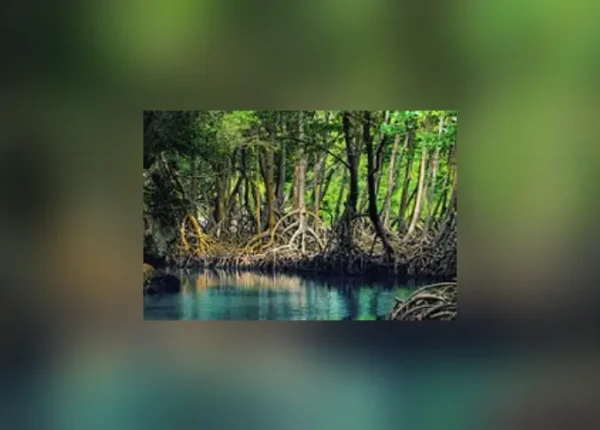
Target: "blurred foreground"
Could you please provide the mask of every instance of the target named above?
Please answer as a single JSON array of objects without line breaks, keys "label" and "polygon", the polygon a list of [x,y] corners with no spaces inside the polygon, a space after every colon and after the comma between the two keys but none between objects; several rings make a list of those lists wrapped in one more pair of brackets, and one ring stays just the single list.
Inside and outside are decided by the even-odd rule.
[{"label": "blurred foreground", "polygon": [[[5,38],[11,45],[4,59],[0,152],[0,224],[3,337],[2,414],[4,428],[162,428],[213,423],[224,429],[242,419],[249,428],[314,428],[341,425],[353,428],[423,427],[428,428],[599,428],[594,399],[598,398],[598,307],[597,144],[599,41],[593,2],[445,2],[417,6],[394,2],[302,2],[267,12],[259,7],[244,8],[227,2],[109,2],[83,4],[10,2],[3,12]],[[459,320],[442,327],[399,327],[377,323],[324,325],[202,323],[143,323],[139,286],[142,233],[142,110],[147,108],[390,109],[446,108],[459,110],[458,153],[461,189],[459,231]]]}]

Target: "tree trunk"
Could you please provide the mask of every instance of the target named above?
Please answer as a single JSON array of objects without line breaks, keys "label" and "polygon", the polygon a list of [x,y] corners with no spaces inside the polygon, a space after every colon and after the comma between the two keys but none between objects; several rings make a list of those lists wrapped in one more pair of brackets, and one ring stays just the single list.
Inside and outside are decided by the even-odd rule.
[{"label": "tree trunk", "polygon": [[408,130],[408,140],[407,142],[408,146],[407,161],[400,201],[398,217],[398,232],[401,233],[405,230],[405,213],[408,206],[408,192],[412,174],[412,165],[414,157],[415,147],[414,136],[415,138],[415,132],[412,128]]},{"label": "tree trunk", "polygon": [[325,154],[319,161],[318,163],[315,163],[313,174],[313,193],[312,197],[313,205],[313,211],[316,216],[320,218],[320,203],[323,195],[321,189],[322,189],[321,178],[324,176],[327,159],[327,154]]},{"label": "tree trunk", "polygon": [[197,179],[199,163],[199,159],[197,157],[193,157],[191,161],[191,172],[192,176],[190,186],[190,192],[191,196],[190,199],[195,206],[197,204],[198,190],[198,183]]},{"label": "tree trunk", "polygon": [[306,172],[307,164],[306,155],[302,141],[304,138],[304,112],[300,111],[298,114],[298,134],[300,142],[299,147],[299,151],[297,161],[296,176],[296,195],[297,209],[299,213],[299,223],[301,246],[301,252],[305,253],[305,231],[306,227],[305,222],[306,222],[305,217],[306,206],[305,199],[305,192]]},{"label": "tree trunk", "polygon": [[184,206],[186,211],[189,209],[189,199],[187,198],[185,190],[177,174],[173,169],[167,159],[166,152],[161,150],[160,157],[162,166],[164,173],[164,175],[168,177],[171,183],[173,190],[179,193],[178,199],[182,202]]},{"label": "tree trunk", "polygon": [[227,206],[228,192],[230,188],[230,159],[228,158],[219,164],[219,168],[216,176],[215,187],[214,217],[216,227],[215,235],[219,238],[221,230],[221,225],[224,220],[226,214],[225,209]]},{"label": "tree trunk", "polygon": [[[387,228],[389,220],[389,215],[391,207],[391,201],[393,193],[396,188],[396,184],[394,183],[395,167],[397,153],[399,145],[400,138],[400,134],[397,134],[395,138],[389,165],[388,170],[387,187],[384,205],[384,208],[382,212],[382,221],[384,228]],[[404,147],[408,139],[408,133],[405,138]],[[402,151],[401,150],[399,158],[401,161]]]},{"label": "tree trunk", "polygon": [[[375,157],[375,187],[376,193],[378,196],[379,192],[383,165],[383,160],[386,146],[389,138],[389,136],[386,132],[380,131],[381,135],[380,141],[377,147]],[[385,111],[384,114],[383,124],[389,125],[391,120],[390,111]]]},{"label": "tree trunk", "polygon": [[[388,134],[381,132],[381,137],[379,143],[377,146],[374,158],[374,169],[375,185],[376,195],[380,194],[379,193],[381,172],[383,161],[384,150],[388,139]],[[368,195],[368,188],[363,188],[360,193],[358,206],[361,213],[367,204],[368,205],[369,198]],[[385,111],[383,123],[388,124],[390,123],[390,111]]]},{"label": "tree trunk", "polygon": [[427,234],[431,224],[433,213],[433,202],[435,195],[435,189],[437,181],[438,166],[439,160],[439,153],[440,149],[438,145],[435,151],[432,160],[431,165],[431,178],[430,185],[428,190],[427,207],[427,215],[424,227],[424,234]]},{"label": "tree trunk", "polygon": [[326,194],[327,194],[333,175],[337,172],[338,168],[338,164],[330,168],[320,192],[319,201],[322,201]]},{"label": "tree trunk", "polygon": [[[274,180],[274,158],[273,147],[265,147],[263,155],[265,176],[264,174],[265,186],[265,197],[267,208],[267,222],[268,230],[272,233],[274,229],[276,221],[275,214],[275,203]],[[268,131],[269,132],[270,142],[273,146],[275,143],[275,138],[274,131],[271,127]]]},{"label": "tree trunk", "polygon": [[359,193],[357,207],[357,211],[363,213],[363,211],[365,207],[365,205],[368,205],[368,187],[366,188],[362,188]]},{"label": "tree trunk", "polygon": [[437,177],[439,161],[439,157],[441,145],[441,139],[443,131],[444,117],[443,115],[440,115],[438,130],[438,140],[434,154],[432,159],[431,174],[431,180],[428,194],[427,211],[427,215],[424,228],[424,232],[425,236],[428,233],[434,213],[432,209],[433,209],[433,202],[435,195],[435,189],[437,181]]},{"label": "tree trunk", "polygon": [[[254,192],[251,186],[251,182],[248,176],[248,148],[241,148],[241,173],[244,178],[244,204],[247,212],[252,221],[253,225],[256,225],[256,220],[255,216],[253,212],[251,201],[251,194]],[[260,231],[255,232],[259,233]]]},{"label": "tree trunk", "polygon": [[[448,164],[448,171],[447,180],[449,184],[451,184],[452,193],[453,195],[456,188],[456,145],[452,145],[450,149]],[[447,212],[449,202],[446,192],[443,202],[442,207],[440,211],[440,218],[444,218]],[[449,201],[452,202],[452,194]]]},{"label": "tree trunk", "polygon": [[344,215],[344,226],[342,234],[342,242],[347,249],[352,249],[354,245],[352,234],[352,223],[356,215],[359,192],[358,178],[358,169],[360,158],[360,152],[357,147],[353,142],[351,131],[350,112],[344,111],[342,120],[344,136],[346,144],[346,151],[349,170],[349,177],[350,184]]},{"label": "tree trunk", "polygon": [[[320,204],[324,194],[322,190],[323,179],[325,175],[325,170],[329,153],[325,153],[314,166],[313,179],[313,211],[317,217],[320,217]],[[322,137],[324,146],[328,140],[329,132],[326,127]],[[330,112],[325,112],[324,123],[329,124],[331,116]],[[325,186],[329,186],[327,182]]]},{"label": "tree trunk", "polygon": [[415,231],[416,227],[421,215],[422,206],[424,193],[425,193],[425,174],[428,158],[428,150],[426,146],[423,146],[422,153],[420,171],[419,182],[417,187],[417,191],[416,200],[411,222],[406,235],[405,240],[411,237]]},{"label": "tree trunk", "polygon": [[413,190],[410,195],[407,201],[407,209],[411,207],[412,204],[412,206],[411,217],[414,210],[414,206],[413,202],[417,193],[418,189],[418,183],[417,185]]},{"label": "tree trunk", "polygon": [[225,215],[230,220],[231,213],[237,201],[241,208],[241,204],[239,204],[241,200],[240,196],[241,192],[241,187],[243,180],[242,174],[240,175],[237,180],[234,186],[232,191],[227,200],[227,203]]},{"label": "tree trunk", "polygon": [[215,188],[216,188],[214,205],[215,205],[213,214],[214,216],[215,224],[218,224],[223,220],[224,212],[225,185],[223,176],[220,175],[216,177]]},{"label": "tree trunk", "polygon": [[254,188],[255,194],[254,198],[255,200],[256,214],[257,232],[260,233],[262,232],[262,225],[261,206],[262,206],[260,190],[257,184],[254,184]]},{"label": "tree trunk", "polygon": [[332,225],[338,221],[340,216],[340,209],[341,203],[343,196],[345,190],[348,173],[348,169],[344,169],[342,174],[341,185],[340,189],[336,203],[334,214],[334,219],[332,223]]},{"label": "tree trunk", "polygon": [[369,207],[368,208],[370,218],[376,232],[377,236],[381,239],[387,258],[390,258],[394,253],[393,249],[390,244],[386,233],[380,221],[377,208],[377,199],[375,181],[376,169],[374,155],[372,138],[370,133],[371,121],[370,111],[364,111],[363,134],[363,139],[365,143],[367,151],[368,173],[367,179],[368,183]]},{"label": "tree trunk", "polygon": [[[442,191],[440,197],[437,201],[434,208],[432,213],[433,221],[432,225],[435,224],[437,225],[439,220],[444,212],[445,203],[448,197],[449,179],[449,172],[443,178],[441,189]],[[448,163],[448,172],[450,171],[450,167]]]},{"label": "tree trunk", "polygon": [[449,205],[445,221],[444,226],[436,238],[436,242],[442,241],[449,232],[452,227],[456,227],[457,196],[456,181],[454,183],[450,205]]},{"label": "tree trunk", "polygon": [[[306,155],[304,151],[304,144],[300,141],[295,163],[294,174],[294,187],[293,206],[294,210],[305,210],[305,179],[307,162],[306,161]],[[299,140],[303,139],[303,117],[302,112],[299,112],[298,121],[298,130]]]},{"label": "tree trunk", "polygon": [[[278,181],[276,193],[277,197],[277,204],[280,210],[283,210],[284,198],[284,194],[286,174],[286,142],[283,138],[280,145],[279,160],[279,164]],[[283,129],[283,134],[285,138],[286,135],[286,127],[284,121],[282,125]]]}]

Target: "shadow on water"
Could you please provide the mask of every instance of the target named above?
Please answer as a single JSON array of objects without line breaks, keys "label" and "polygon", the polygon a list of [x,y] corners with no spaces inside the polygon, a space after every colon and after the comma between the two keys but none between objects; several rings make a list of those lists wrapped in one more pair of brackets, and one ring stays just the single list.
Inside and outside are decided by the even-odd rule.
[{"label": "shadow on water", "polygon": [[265,273],[249,271],[210,271],[170,270],[182,279],[182,292],[178,294],[144,297],[144,319],[149,320],[372,320],[383,319],[393,307],[395,297],[405,298],[417,287],[432,282],[426,279],[400,281],[386,276],[351,277],[314,274]]}]

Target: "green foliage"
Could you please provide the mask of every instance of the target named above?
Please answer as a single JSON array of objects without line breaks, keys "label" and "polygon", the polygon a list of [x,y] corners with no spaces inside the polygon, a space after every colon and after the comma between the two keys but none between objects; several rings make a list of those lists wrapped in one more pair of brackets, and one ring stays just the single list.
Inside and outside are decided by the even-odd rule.
[{"label": "green foliage", "polygon": [[[319,180],[321,188],[328,181],[327,189],[320,202],[320,215],[326,224],[332,226],[340,219],[348,195],[347,150],[342,127],[342,111],[246,111],[144,111],[144,168],[151,171],[149,182],[145,187],[144,201],[148,212],[161,219],[164,224],[176,225],[182,212],[174,209],[181,194],[157,167],[157,160],[164,155],[184,188],[188,199],[208,216],[213,212],[218,183],[226,187],[222,194],[227,198],[240,178],[249,178],[251,190],[238,196],[237,203],[250,199],[249,203],[255,211],[255,188],[260,192],[264,216],[265,184],[261,166],[265,147],[274,149],[274,183],[278,182],[280,164],[284,168],[285,180],[283,191],[288,200],[281,210],[289,211],[298,154],[302,153],[308,162],[305,183],[307,204],[312,205],[316,166],[326,159],[325,169]],[[444,196],[447,200],[451,183],[441,180],[449,175],[449,154],[457,139],[457,111],[409,111],[371,111],[372,136],[379,151],[377,155],[382,162],[378,173],[380,182],[376,198],[378,210],[382,209],[386,199],[393,143],[399,138],[399,146],[403,146],[408,133],[414,133],[413,149],[405,147],[397,152],[393,175],[395,181],[390,190],[392,215],[398,213],[406,166],[412,161],[411,183],[407,190],[410,197],[417,186],[422,149],[427,148],[431,154],[439,148],[440,154],[434,197],[436,202]],[[350,112],[352,140],[362,152],[359,167],[359,189],[363,196],[367,187],[367,166],[362,134],[363,112]],[[299,122],[302,114],[303,136],[299,140]],[[240,211],[239,207],[232,206],[232,218]],[[381,136],[389,137],[382,141]]]},{"label": "green foliage", "polygon": [[260,125],[260,119],[255,111],[229,111],[223,115],[219,131],[219,141],[230,144],[230,147],[237,146],[241,146],[247,137],[250,129],[251,130]]},{"label": "green foliage", "polygon": [[199,134],[199,130],[195,122],[196,112],[146,111],[144,113],[144,155],[154,155],[163,151],[173,152],[183,154],[189,154],[194,148],[194,144]]}]

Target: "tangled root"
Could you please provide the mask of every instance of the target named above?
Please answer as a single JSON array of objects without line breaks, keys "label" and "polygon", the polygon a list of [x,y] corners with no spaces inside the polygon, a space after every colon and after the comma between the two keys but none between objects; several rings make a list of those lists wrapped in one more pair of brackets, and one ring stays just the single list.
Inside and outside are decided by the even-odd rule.
[{"label": "tangled root", "polygon": [[420,240],[407,243],[397,243],[396,248],[400,259],[399,263],[405,267],[407,275],[412,276],[428,276],[449,279],[456,277],[457,271],[457,235],[456,226],[454,225],[449,229],[440,237],[436,238],[424,238]]},{"label": "tangled root", "polygon": [[225,252],[225,247],[210,236],[204,233],[195,217],[189,212],[181,223],[179,234],[179,242],[176,253],[175,259],[180,265],[185,266],[199,262],[209,256],[215,255],[219,253]]},{"label": "tangled root", "polygon": [[247,259],[254,258],[270,260],[275,263],[280,259],[299,258],[305,258],[313,256],[321,252],[325,249],[329,235],[329,231],[320,218],[311,212],[296,210],[286,215],[279,220],[271,231],[261,233],[249,239],[236,253]]},{"label": "tangled root", "polygon": [[455,320],[457,312],[457,283],[439,283],[420,288],[403,301],[396,297],[397,302],[387,319],[390,320],[415,321],[428,320]]},{"label": "tangled root", "polygon": [[329,229],[318,216],[308,211],[297,210],[280,218],[273,229],[258,234],[243,242],[238,238],[229,242],[220,241],[203,232],[197,220],[191,213],[187,214],[180,227],[178,244],[172,261],[180,267],[192,266],[262,268],[297,268],[333,271],[355,274],[370,270],[384,270],[407,276],[428,276],[440,279],[453,279],[456,275],[456,224],[452,223],[436,238],[430,236],[406,242],[396,235],[390,233],[389,238],[395,253],[394,261],[389,261],[370,226],[361,219],[355,220],[352,230],[354,239],[350,247],[342,241],[339,235]]},{"label": "tangled root", "polygon": [[251,238],[240,246],[226,246],[203,232],[199,224],[192,214],[188,214],[181,224],[177,254],[175,261],[182,266],[188,266],[196,264],[217,267],[229,266],[234,267],[274,267],[280,265],[288,266],[305,259],[309,259],[319,254],[325,249],[329,235],[329,231],[322,221],[313,213],[306,211],[301,212],[297,210],[286,215],[278,221],[272,230],[261,233]]}]

